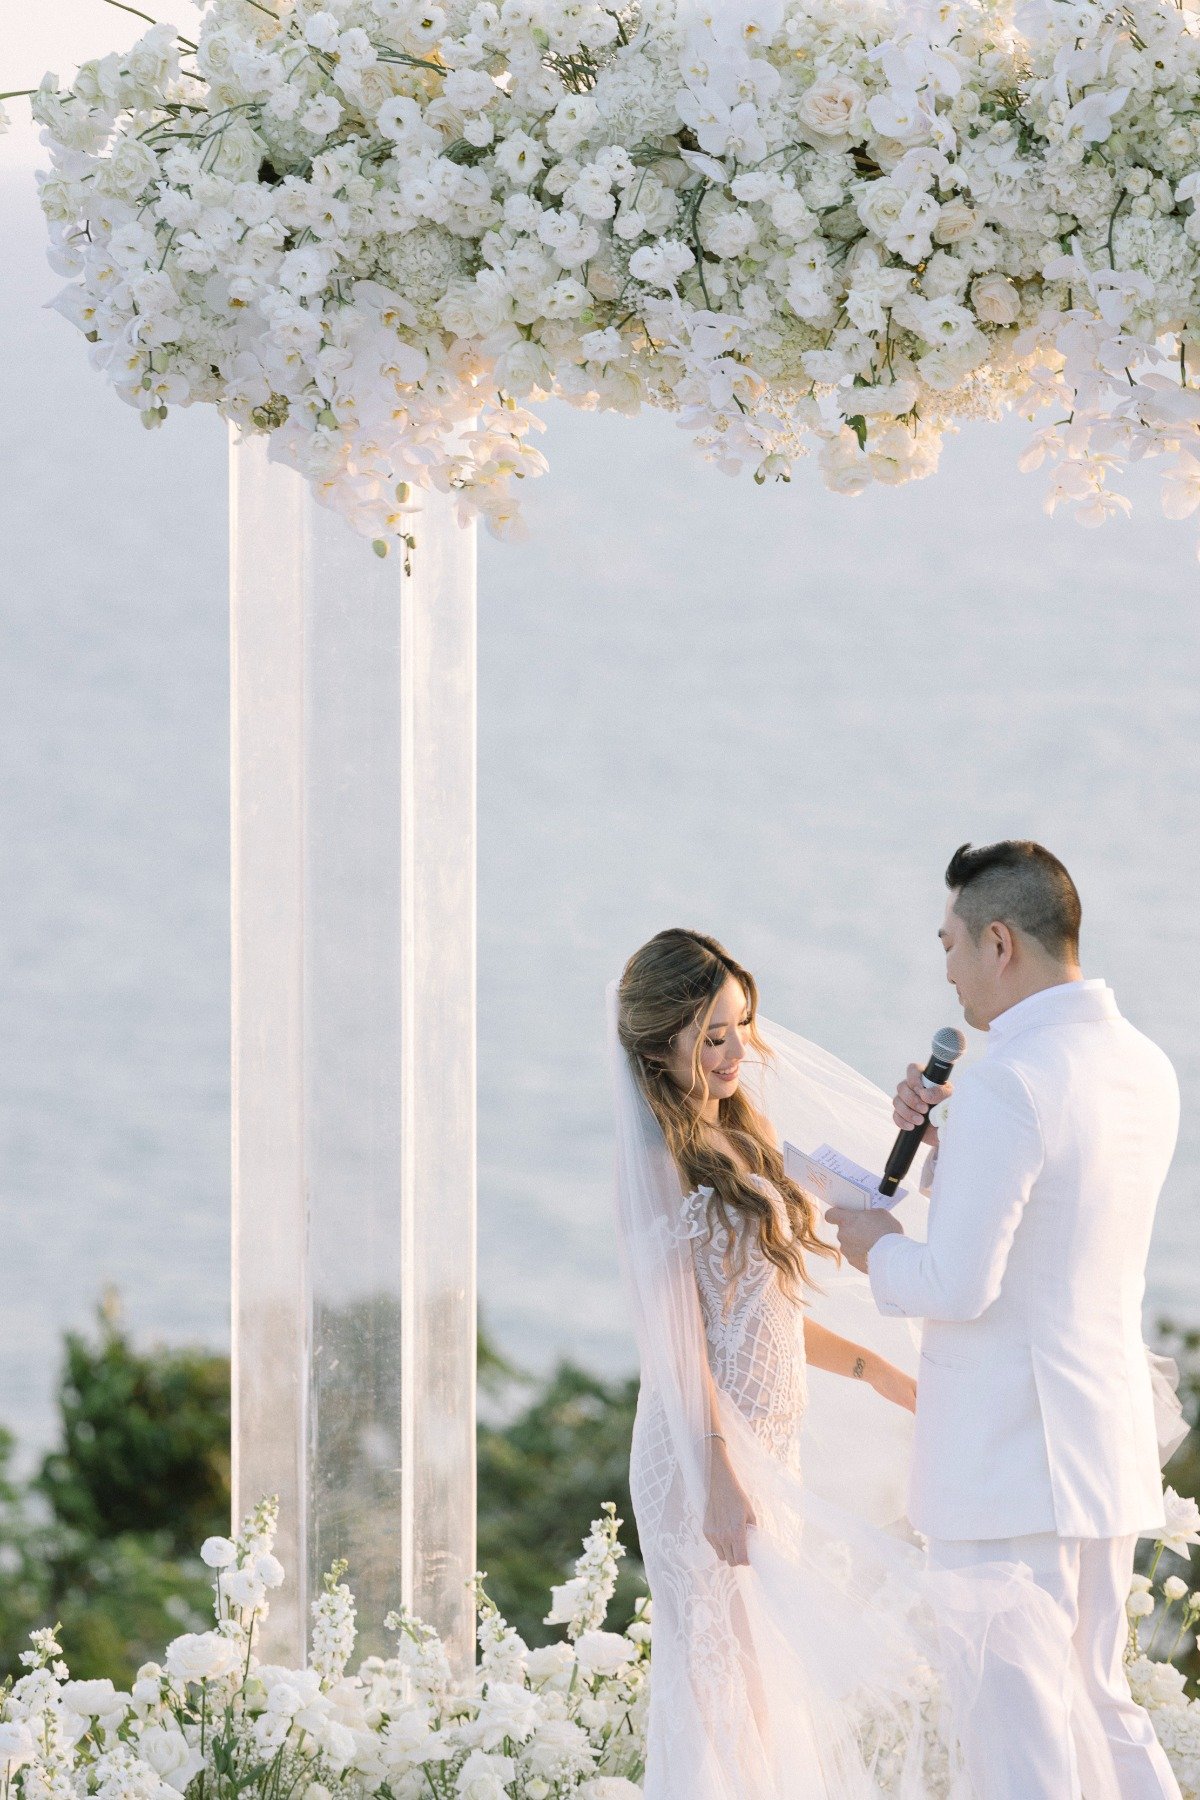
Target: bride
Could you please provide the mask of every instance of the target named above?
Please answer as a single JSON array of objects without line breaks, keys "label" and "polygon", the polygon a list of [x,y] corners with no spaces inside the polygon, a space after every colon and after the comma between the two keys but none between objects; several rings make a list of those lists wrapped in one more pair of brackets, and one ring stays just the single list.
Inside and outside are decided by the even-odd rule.
[{"label": "bride", "polygon": [[[824,1140],[868,1167],[881,1168],[892,1138],[890,1101],[833,1057],[759,1018],[756,982],[712,937],[668,929],[636,952],[610,997],[618,1134],[617,1237],[639,1345],[641,1385],[631,1453],[631,1492],[654,1609],[654,1658],[645,1785],[646,1800],[916,1800],[987,1795],[987,1758],[970,1737],[983,1659],[1045,1665],[1045,1679],[1062,1681],[1071,1658],[1059,1615],[1021,1565],[994,1565],[966,1576],[928,1570],[902,1519],[916,1348],[910,1321],[881,1318],[865,1283],[821,1236],[818,1206],[785,1172],[783,1142],[811,1149]],[[1087,1800],[1117,1800],[1081,1693],[1074,1727]]]}]

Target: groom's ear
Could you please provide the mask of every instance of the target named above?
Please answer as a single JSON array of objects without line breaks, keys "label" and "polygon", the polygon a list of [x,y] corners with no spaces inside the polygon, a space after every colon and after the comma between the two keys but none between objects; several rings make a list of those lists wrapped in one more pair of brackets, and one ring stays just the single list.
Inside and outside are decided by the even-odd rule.
[{"label": "groom's ear", "polygon": [[1001,972],[1011,964],[1016,951],[1016,937],[1011,927],[1003,921],[997,920],[990,923],[986,929],[987,941],[997,972]]}]

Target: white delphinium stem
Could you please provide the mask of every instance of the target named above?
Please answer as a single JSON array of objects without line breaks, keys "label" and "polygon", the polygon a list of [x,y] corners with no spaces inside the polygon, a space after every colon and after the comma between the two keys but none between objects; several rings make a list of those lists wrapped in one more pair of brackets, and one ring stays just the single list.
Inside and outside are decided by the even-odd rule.
[{"label": "white delphinium stem", "polygon": [[600,1518],[593,1521],[581,1555],[576,1562],[571,1580],[552,1589],[552,1607],[544,1622],[565,1624],[568,1639],[574,1641],[585,1631],[597,1629],[603,1624],[616,1584],[619,1558],[625,1554],[618,1535],[622,1521],[616,1517],[615,1503],[605,1502]]},{"label": "white delphinium stem", "polygon": [[312,1634],[309,1664],[319,1677],[323,1689],[328,1689],[342,1679],[356,1640],[356,1618],[354,1601],[350,1589],[341,1579],[348,1566],[343,1559],[333,1564],[324,1581],[324,1591],[312,1604]]}]

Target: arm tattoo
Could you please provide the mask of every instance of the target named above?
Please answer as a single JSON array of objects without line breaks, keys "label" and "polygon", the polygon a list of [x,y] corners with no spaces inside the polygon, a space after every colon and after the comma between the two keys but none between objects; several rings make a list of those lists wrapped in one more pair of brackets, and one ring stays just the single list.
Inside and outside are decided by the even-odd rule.
[{"label": "arm tattoo", "polygon": [[860,1379],[864,1376],[866,1367],[864,1357],[860,1356],[855,1359],[852,1371],[852,1378]]}]

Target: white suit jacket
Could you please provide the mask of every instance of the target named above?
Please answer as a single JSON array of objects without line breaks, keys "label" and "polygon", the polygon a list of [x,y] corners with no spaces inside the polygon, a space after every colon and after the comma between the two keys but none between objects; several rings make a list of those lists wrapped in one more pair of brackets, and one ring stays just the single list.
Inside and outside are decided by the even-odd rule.
[{"label": "white suit jacket", "polygon": [[992,1022],[985,1057],[962,1072],[950,1101],[933,1179],[926,1243],[891,1233],[873,1245],[868,1262],[872,1290],[882,1312],[924,1318],[909,1513],[913,1526],[932,1538],[995,1538],[1041,1532],[1092,1538],[1152,1532],[1164,1519],[1151,1381],[1141,1332],[1145,1266],[1158,1196],[1174,1150],[1179,1118],[1178,1085],[1167,1055],[1120,1016],[1111,990],[1100,980],[1061,984],[1030,996]]}]

